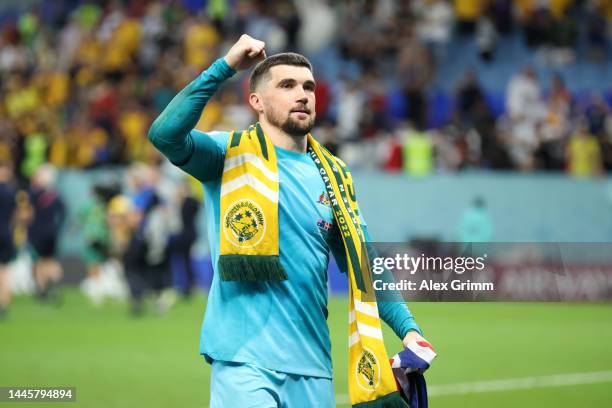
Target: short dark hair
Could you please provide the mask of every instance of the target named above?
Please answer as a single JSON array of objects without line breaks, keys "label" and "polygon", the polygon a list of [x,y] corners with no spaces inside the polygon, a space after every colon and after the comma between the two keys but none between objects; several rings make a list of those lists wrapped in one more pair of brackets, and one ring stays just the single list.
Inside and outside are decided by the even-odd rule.
[{"label": "short dark hair", "polygon": [[311,64],[307,58],[300,54],[288,52],[286,53],[281,53],[273,55],[258,63],[253,70],[250,77],[249,84],[250,91],[254,92],[261,79],[268,74],[271,68],[278,65],[287,65],[307,67],[312,73],[313,69]]}]

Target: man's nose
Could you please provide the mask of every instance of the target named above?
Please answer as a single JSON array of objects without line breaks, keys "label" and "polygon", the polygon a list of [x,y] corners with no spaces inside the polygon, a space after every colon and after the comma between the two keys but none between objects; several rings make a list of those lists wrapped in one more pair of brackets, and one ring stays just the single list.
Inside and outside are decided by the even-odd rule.
[{"label": "man's nose", "polygon": [[308,97],[305,90],[303,88],[299,87],[298,88],[298,94],[296,98],[296,102],[302,103],[305,104],[308,102]]}]

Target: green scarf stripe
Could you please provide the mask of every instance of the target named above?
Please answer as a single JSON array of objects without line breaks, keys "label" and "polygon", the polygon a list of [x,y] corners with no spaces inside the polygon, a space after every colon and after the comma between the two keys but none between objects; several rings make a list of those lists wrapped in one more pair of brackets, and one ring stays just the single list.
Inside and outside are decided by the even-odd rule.
[{"label": "green scarf stripe", "polygon": [[336,180],[338,184],[340,193],[346,209],[349,214],[361,241],[363,242],[364,240],[362,236],[360,226],[355,222],[353,217],[354,213],[352,208],[348,202],[346,195],[347,193],[347,187],[344,183],[343,180],[337,172],[333,171],[334,167],[337,168],[342,168],[339,164],[334,161],[330,152],[328,156],[324,154],[323,156],[329,165]]},{"label": "green scarf stripe", "polygon": [[268,152],[266,140],[260,125],[257,121],[256,128],[256,132],[262,152],[264,159],[268,160]]},{"label": "green scarf stripe", "polygon": [[[349,185],[348,188],[348,194],[352,201],[355,202],[356,202],[356,196],[352,185]],[[344,178],[348,178],[348,173],[349,175],[348,169],[343,165],[339,163],[338,164],[339,166],[342,171]]]},{"label": "green scarf stripe", "polygon": [[[369,264],[367,246],[365,246],[365,238],[361,229],[361,227],[356,221],[355,214],[350,204],[349,204],[346,196],[348,188],[344,183],[337,171],[334,171],[334,176],[338,184],[344,205],[350,217],[359,238],[363,244],[362,249],[362,262],[360,263],[353,240],[349,240],[352,247],[349,247],[349,254],[355,275],[357,286],[363,293],[371,295],[371,290],[372,286],[369,277]],[[328,155],[323,154],[333,171],[334,165],[337,168],[343,169],[341,165],[336,162],[335,158],[331,153],[327,152]],[[347,177],[347,172],[343,174]]]},{"label": "green scarf stripe", "polygon": [[[339,201],[335,200],[335,205],[331,197],[335,197],[335,193],[331,184],[331,180],[315,151],[309,145],[309,150],[312,158],[324,178],[324,182],[336,217],[336,221],[339,223],[341,218],[345,218],[340,207]],[[361,271],[359,259],[355,245],[352,239],[345,239],[343,236],[343,240],[346,244],[357,287],[363,292],[367,292]],[[336,173],[334,175],[339,186],[343,186],[343,182]],[[323,155],[325,159],[329,162],[329,159]],[[339,197],[340,201],[346,197]],[[328,182],[325,182],[325,177],[327,177]],[[343,188],[339,188],[342,194]],[[356,227],[358,232],[360,230]],[[346,219],[345,222],[349,222]],[[332,166],[333,163],[329,165]]]},{"label": "green scarf stripe", "polygon": [[[355,220],[356,220],[354,212],[348,201],[346,196],[348,188],[343,182],[341,177],[337,172],[333,172],[339,187],[340,192],[347,211],[351,217],[351,219],[359,237],[361,242],[365,242],[360,226]],[[323,155],[333,170],[334,166],[342,168],[339,164],[335,163],[330,157]],[[350,194],[350,191],[347,193]]]},{"label": "green scarf stripe", "polygon": [[231,138],[231,142],[230,146],[231,148],[239,146],[241,138],[243,131],[237,132],[238,131],[234,131],[232,134]]}]

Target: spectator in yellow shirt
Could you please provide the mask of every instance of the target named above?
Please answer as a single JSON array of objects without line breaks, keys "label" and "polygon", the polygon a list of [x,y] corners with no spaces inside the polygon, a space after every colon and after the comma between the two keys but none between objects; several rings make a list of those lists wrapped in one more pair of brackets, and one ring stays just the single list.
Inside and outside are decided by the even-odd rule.
[{"label": "spectator in yellow shirt", "polygon": [[581,120],[576,130],[569,140],[567,151],[567,166],[569,174],[574,177],[580,177],[585,178],[602,174],[602,162],[600,145],[596,137],[590,134],[586,122]]}]

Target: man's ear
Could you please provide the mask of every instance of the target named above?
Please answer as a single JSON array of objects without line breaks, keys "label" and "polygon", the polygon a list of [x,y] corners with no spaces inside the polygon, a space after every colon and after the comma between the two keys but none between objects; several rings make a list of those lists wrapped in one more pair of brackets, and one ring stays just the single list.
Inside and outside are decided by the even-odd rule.
[{"label": "man's ear", "polygon": [[258,114],[263,112],[263,105],[261,96],[257,93],[251,93],[249,96],[249,103],[250,105]]}]

